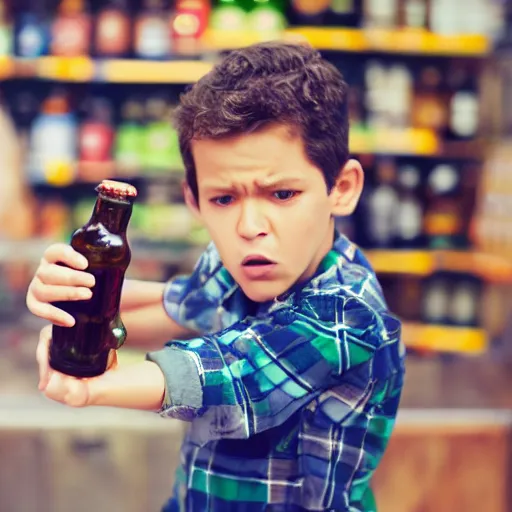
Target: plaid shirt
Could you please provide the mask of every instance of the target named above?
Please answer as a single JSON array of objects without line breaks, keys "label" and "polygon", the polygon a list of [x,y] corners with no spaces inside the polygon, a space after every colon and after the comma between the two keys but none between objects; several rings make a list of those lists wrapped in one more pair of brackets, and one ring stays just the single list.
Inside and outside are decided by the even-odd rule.
[{"label": "plaid shirt", "polygon": [[192,421],[183,445],[173,496],[163,510],[175,512],[223,512],[376,511],[369,483],[386,447],[394,425],[403,382],[405,352],[400,339],[400,322],[388,312],[379,283],[366,258],[347,238],[337,233],[332,250],[327,254],[312,279],[291,289],[282,297],[268,303],[256,304],[247,299],[222,264],[214,246],[210,243],[191,276],[177,278],[170,282],[164,295],[164,304],[171,318],[203,335],[188,341],[171,341],[161,350],[147,354],[148,359],[158,363],[165,375],[167,391],[160,415]]}]

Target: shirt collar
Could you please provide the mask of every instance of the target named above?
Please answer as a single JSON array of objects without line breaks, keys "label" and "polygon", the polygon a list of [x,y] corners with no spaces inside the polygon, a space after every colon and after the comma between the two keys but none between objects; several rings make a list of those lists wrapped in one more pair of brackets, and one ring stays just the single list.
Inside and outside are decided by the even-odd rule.
[{"label": "shirt collar", "polygon": [[[270,301],[264,303],[260,303],[257,308],[259,312],[267,310],[275,304],[291,301],[303,291],[309,290],[310,291],[320,289],[327,285],[340,280],[340,271],[344,264],[348,262],[353,262],[365,266],[367,269],[372,270],[368,262],[359,248],[344,235],[335,230],[332,249],[322,259],[313,276],[306,281],[295,284],[282,295]],[[238,292],[248,300],[243,293],[240,288],[226,268],[222,266],[219,277],[222,279],[224,291],[222,302],[226,301],[233,296],[234,292]],[[238,297],[239,301],[243,297]]]}]

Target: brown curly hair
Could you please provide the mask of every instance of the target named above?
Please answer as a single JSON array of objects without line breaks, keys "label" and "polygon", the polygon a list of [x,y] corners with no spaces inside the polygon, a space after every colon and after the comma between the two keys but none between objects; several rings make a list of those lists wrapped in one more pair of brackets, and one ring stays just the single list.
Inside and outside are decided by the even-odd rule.
[{"label": "brown curly hair", "polygon": [[323,172],[328,190],[332,188],[343,166],[348,159],[348,129],[347,86],[341,73],[335,66],[323,59],[318,51],[306,45],[283,42],[268,42],[254,45],[232,51],[208,73],[181,95],[180,103],[174,114],[175,125],[178,132],[180,148],[185,166],[187,182],[198,202],[198,187],[195,167],[190,144],[195,139],[215,139],[252,132],[270,123],[282,123],[297,129],[302,136],[308,158]]}]

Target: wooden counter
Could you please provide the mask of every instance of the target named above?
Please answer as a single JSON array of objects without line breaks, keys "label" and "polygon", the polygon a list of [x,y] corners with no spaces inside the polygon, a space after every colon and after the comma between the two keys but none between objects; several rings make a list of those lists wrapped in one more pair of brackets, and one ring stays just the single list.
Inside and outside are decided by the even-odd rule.
[{"label": "wooden counter", "polygon": [[386,454],[373,479],[373,484],[380,512],[512,512],[512,503],[509,488],[512,484],[511,462],[512,458],[511,439],[512,414],[496,411],[442,411],[436,410],[411,411],[405,410],[390,441]]},{"label": "wooden counter", "polygon": [[[109,512],[119,510],[126,512],[157,512],[170,493],[184,425],[174,420],[164,420],[151,413],[104,408],[71,409],[35,396],[0,396],[0,511],[12,512]],[[512,483],[510,465],[512,413],[496,410],[402,409],[386,454],[374,478],[373,483],[380,512],[512,512],[506,485]]]}]

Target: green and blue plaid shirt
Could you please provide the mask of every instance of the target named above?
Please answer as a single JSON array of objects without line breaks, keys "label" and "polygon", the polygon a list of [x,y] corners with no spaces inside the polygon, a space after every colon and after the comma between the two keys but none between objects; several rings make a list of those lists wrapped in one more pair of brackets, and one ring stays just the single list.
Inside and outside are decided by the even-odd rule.
[{"label": "green and blue plaid shirt", "polygon": [[404,373],[404,349],[400,339],[400,323],[388,310],[375,275],[363,254],[344,236],[337,234],[331,251],[327,254],[312,279],[293,288],[284,296],[269,303],[257,304],[248,300],[223,266],[215,247],[210,243],[191,276],[177,278],[170,282],[165,292],[164,303],[169,315],[178,322],[203,334],[194,340],[170,342],[161,350],[147,354],[149,359],[159,364],[166,378],[166,396],[160,415],[191,421],[184,443],[173,496],[164,508],[165,512],[261,512],[337,511],[368,512],[376,509],[369,483],[391,436],[399,403]]}]

